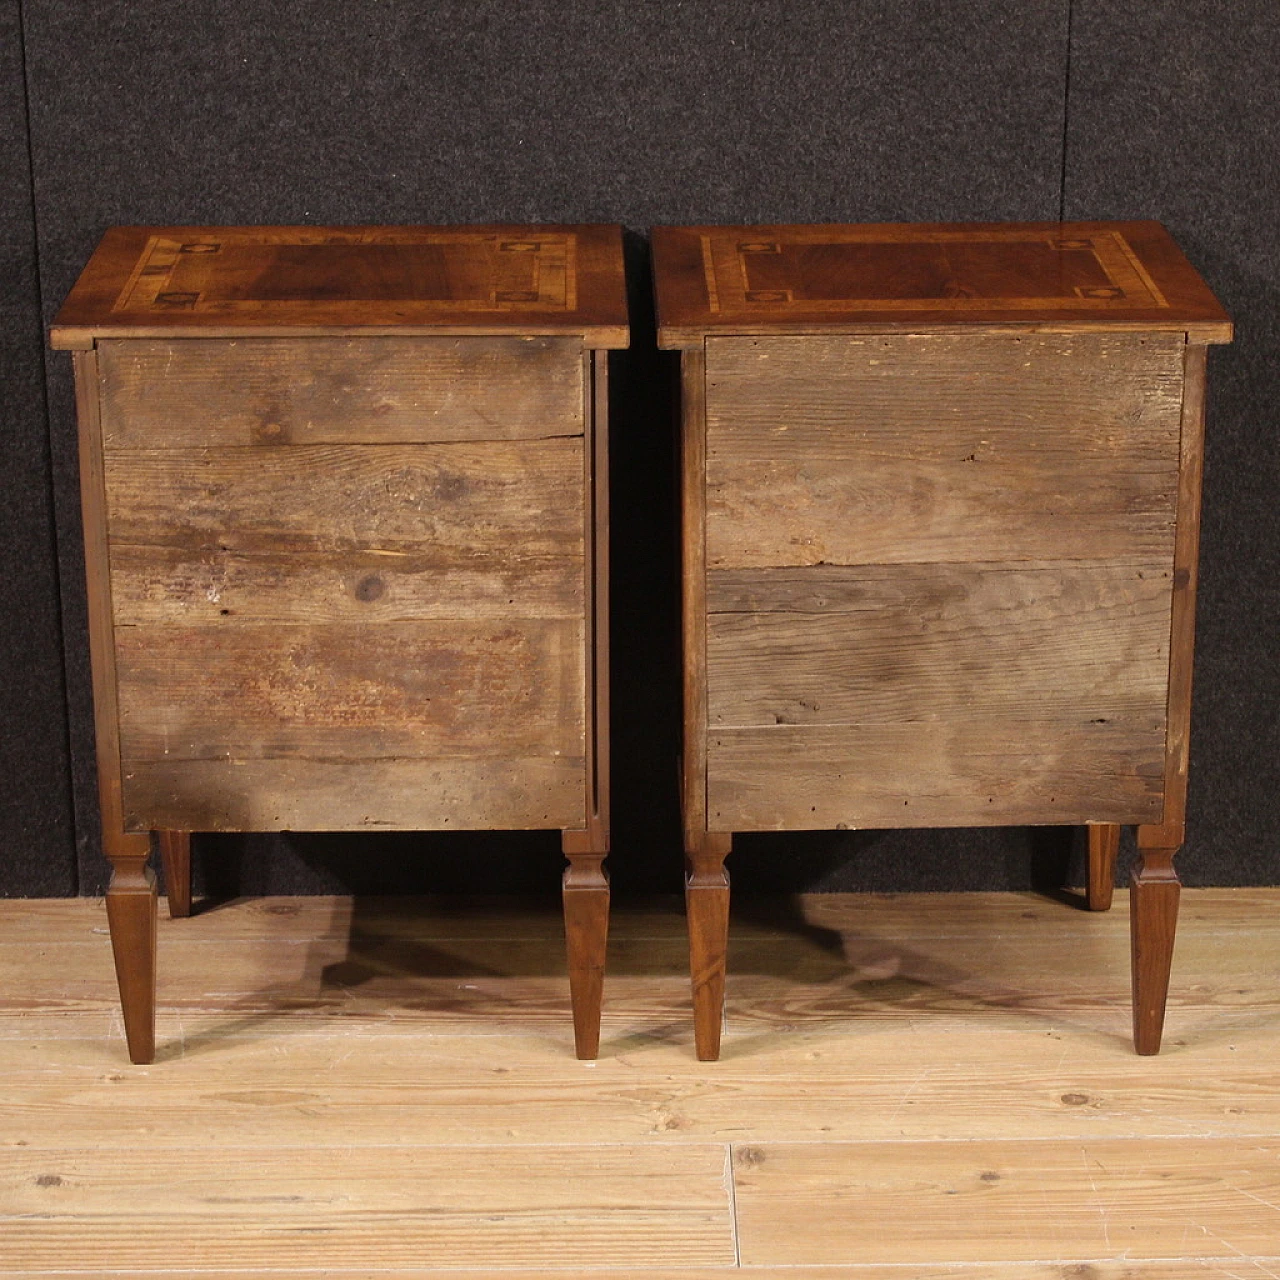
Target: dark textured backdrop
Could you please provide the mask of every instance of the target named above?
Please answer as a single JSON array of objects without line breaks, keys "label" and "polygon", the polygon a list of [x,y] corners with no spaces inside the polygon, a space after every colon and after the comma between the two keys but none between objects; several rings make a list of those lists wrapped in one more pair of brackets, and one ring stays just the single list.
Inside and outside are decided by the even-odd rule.
[{"label": "dark textured backdrop", "polygon": [[[1181,864],[1188,883],[1273,883],[1280,879],[1280,678],[1270,653],[1278,632],[1275,410],[1280,189],[1275,181],[1280,20],[1272,0],[1188,7],[1171,0],[713,0],[412,3],[188,2],[0,0],[0,251],[6,480],[0,661],[0,894],[99,892],[105,875],[97,845],[69,358],[42,354],[42,328],[110,223],[618,221],[629,228],[634,347],[613,362],[615,884],[619,891],[678,888],[680,857],[675,785],[678,696],[671,407],[675,364],[653,350],[644,231],[660,222],[1158,217],[1166,222],[1238,320],[1238,343],[1213,356],[1190,843]],[[555,836],[489,835],[206,837],[196,842],[197,877],[214,893],[551,888],[560,862]],[[740,838],[733,862],[740,889],[1021,887],[1078,857],[1078,834],[1013,830]]]}]

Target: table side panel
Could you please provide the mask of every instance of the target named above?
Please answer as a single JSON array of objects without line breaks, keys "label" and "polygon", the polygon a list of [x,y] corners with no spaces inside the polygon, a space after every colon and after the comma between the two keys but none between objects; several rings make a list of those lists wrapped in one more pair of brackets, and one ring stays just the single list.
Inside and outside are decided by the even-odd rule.
[{"label": "table side panel", "polygon": [[708,824],[726,830],[1151,820],[1162,811],[1183,342],[1166,336],[971,336],[708,340]]},{"label": "table side panel", "polygon": [[581,434],[583,430],[582,346],[575,338],[340,338],[316,337],[221,340],[193,338],[100,341],[103,431],[107,448],[164,448],[192,446],[499,440]]}]

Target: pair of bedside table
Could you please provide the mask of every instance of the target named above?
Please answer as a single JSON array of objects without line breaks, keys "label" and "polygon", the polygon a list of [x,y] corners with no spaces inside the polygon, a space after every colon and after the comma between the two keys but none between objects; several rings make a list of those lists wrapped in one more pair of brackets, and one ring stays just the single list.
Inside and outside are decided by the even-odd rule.
[{"label": "pair of bedside table", "polygon": [[[560,828],[566,855],[565,916],[577,1052],[596,1054],[608,907],[606,351],[628,342],[620,231],[613,227],[119,228],[109,232],[54,324],[53,345],[75,350],[104,848],[114,867],[108,908],[131,1057],[153,1056],[155,891],[146,858],[158,831],[173,910],[188,910],[191,830]],[[1108,906],[1120,823],[1139,825],[1133,900],[1135,1039],[1140,1053],[1158,1049],[1175,926],[1185,793],[1206,344],[1231,338],[1223,311],[1157,223],[659,229],[654,236],[660,346],[682,351],[685,680],[684,816],[697,1053],[718,1056],[728,921],[727,853],[738,830],[1090,823],[1090,905]]]}]

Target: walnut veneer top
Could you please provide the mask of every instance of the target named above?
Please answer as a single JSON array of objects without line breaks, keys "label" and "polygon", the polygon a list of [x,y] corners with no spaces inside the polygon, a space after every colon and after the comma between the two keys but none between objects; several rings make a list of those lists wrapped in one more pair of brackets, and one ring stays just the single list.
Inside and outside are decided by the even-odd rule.
[{"label": "walnut veneer top", "polygon": [[1204,342],[1231,341],[1231,320],[1163,227],[1154,221],[1119,222],[660,227],[652,233],[660,347],[697,347],[708,335],[923,330],[969,326],[1078,331],[1121,330],[1185,330]]},{"label": "walnut veneer top", "polygon": [[624,347],[629,343],[620,227],[608,225],[434,227],[114,227],[108,230],[55,320],[50,338],[54,348],[87,348],[96,338],[187,336],[215,337],[385,333],[579,335],[593,348]]}]

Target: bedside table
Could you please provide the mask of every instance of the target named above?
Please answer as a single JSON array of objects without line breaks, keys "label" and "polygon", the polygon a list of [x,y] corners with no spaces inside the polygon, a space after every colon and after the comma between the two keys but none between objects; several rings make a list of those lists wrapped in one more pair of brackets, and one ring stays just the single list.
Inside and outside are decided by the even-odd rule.
[{"label": "bedside table", "polygon": [[118,228],[109,229],[53,325],[52,346],[74,351],[103,845],[113,868],[107,906],[131,1059],[154,1058],[155,884],[147,865],[153,832],[158,832],[173,913],[188,912],[190,831],[560,828],[567,858],[564,901],[577,1053],[596,1055],[608,910],[607,593],[607,350],[628,344],[620,228],[607,226]]},{"label": "bedside table", "polygon": [[682,351],[685,700],[683,796],[691,957],[698,1057],[718,1057],[728,914],[727,856],[733,832],[1019,824],[1090,824],[1089,905],[1108,906],[1120,824],[1136,824],[1141,857],[1131,883],[1135,1045],[1141,1054],[1159,1049],[1178,903],[1174,856],[1183,840],[1207,343],[1230,341],[1229,319],[1159,223],[702,227],[658,228],[653,235],[660,346]]}]

